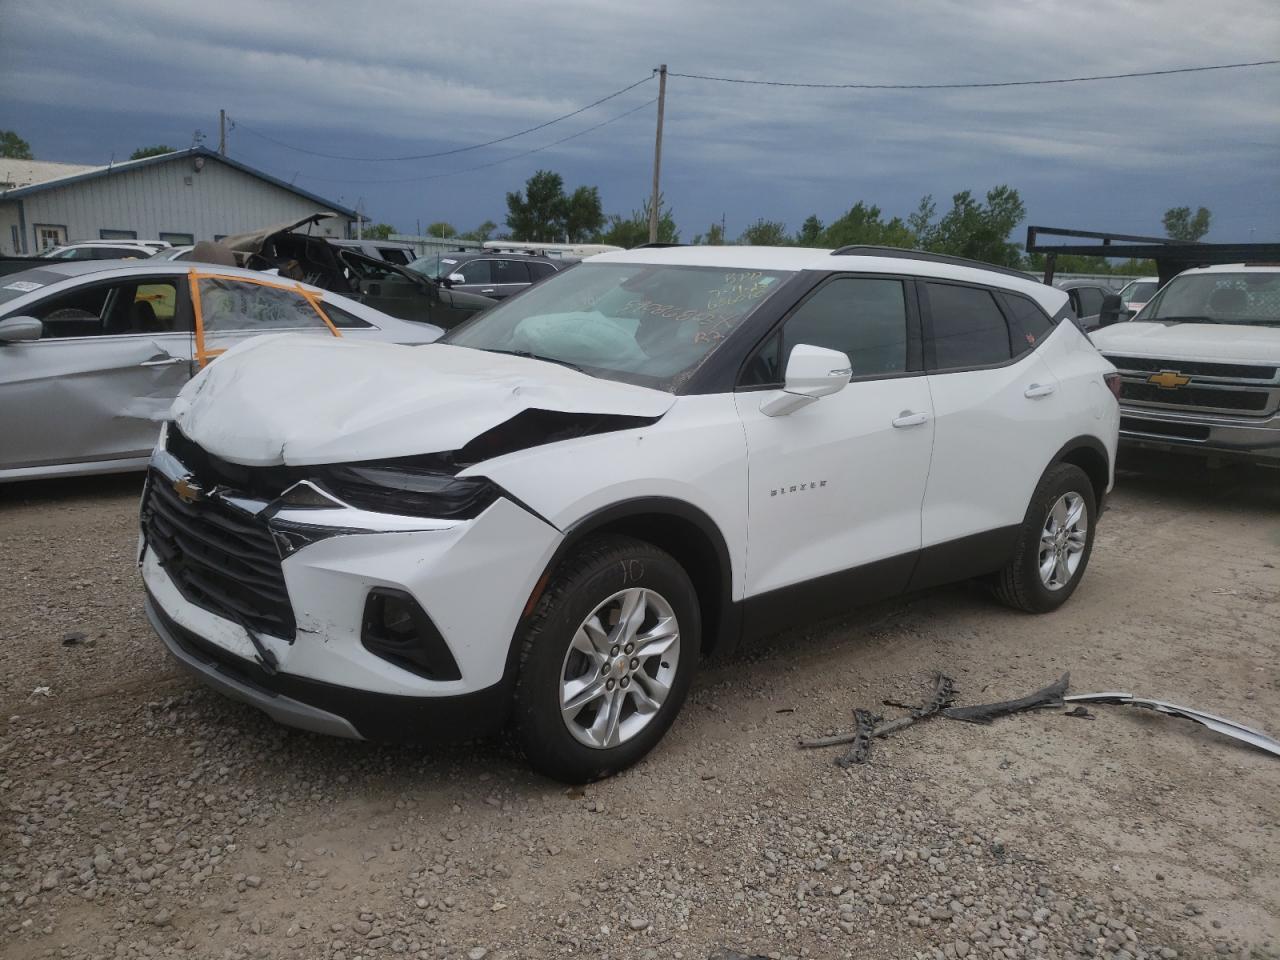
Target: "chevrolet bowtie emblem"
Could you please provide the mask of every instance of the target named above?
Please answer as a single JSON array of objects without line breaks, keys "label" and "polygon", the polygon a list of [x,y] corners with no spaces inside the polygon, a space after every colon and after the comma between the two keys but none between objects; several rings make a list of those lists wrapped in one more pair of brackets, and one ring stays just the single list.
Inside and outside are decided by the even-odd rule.
[{"label": "chevrolet bowtie emblem", "polygon": [[1191,382],[1191,377],[1183,375],[1176,371],[1166,370],[1148,377],[1147,382],[1162,389],[1171,390],[1184,386]]},{"label": "chevrolet bowtie emblem", "polygon": [[189,504],[204,498],[204,490],[192,477],[186,476],[173,481],[173,489],[179,499]]}]

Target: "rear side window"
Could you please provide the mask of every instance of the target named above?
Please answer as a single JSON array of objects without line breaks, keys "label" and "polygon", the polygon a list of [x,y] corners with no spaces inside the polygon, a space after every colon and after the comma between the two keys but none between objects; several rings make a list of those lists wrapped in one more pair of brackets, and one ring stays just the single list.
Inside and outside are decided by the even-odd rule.
[{"label": "rear side window", "polygon": [[990,292],[977,288],[930,282],[924,285],[930,308],[935,368],[940,370],[975,367],[1001,363],[1011,359],[1009,331],[1003,316]]},{"label": "rear side window", "polygon": [[1018,356],[1035,348],[1054,328],[1054,323],[1038,305],[1029,298],[1014,293],[1004,293],[1005,300],[1010,316],[1010,331],[1013,353]]},{"label": "rear side window", "polygon": [[530,283],[529,272],[524,262],[511,260],[498,260],[492,262],[493,268],[493,282],[500,284],[518,283],[525,284]]},{"label": "rear side window", "polygon": [[1079,296],[1081,307],[1081,315],[1086,317],[1099,315],[1102,303],[1103,295],[1099,289],[1091,287],[1079,288]]},{"label": "rear side window", "polygon": [[527,265],[532,281],[536,282],[554,273],[555,269],[552,265],[535,261],[531,261]]},{"label": "rear side window", "polygon": [[330,302],[322,301],[321,306],[325,314],[337,329],[371,329],[374,325],[358,317],[351,313],[336,306]]},{"label": "rear side window", "polygon": [[456,272],[460,273],[464,278],[464,282],[468,284],[482,284],[491,282],[491,260],[471,260],[458,267]]},{"label": "rear side window", "polygon": [[400,265],[408,265],[412,259],[408,251],[401,248],[378,248],[378,250],[384,260],[388,262]]}]

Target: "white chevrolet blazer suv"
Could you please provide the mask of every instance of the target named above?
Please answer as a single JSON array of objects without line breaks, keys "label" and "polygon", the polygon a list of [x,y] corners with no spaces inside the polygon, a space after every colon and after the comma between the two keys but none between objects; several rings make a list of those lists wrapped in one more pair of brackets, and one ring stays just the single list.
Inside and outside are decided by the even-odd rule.
[{"label": "white chevrolet blazer suv", "polygon": [[469,737],[509,724],[535,768],[562,780],[584,782],[635,763],[673,723],[702,656],[879,598],[968,578],[986,578],[1003,601],[1028,612],[1050,612],[1066,601],[1085,573],[1103,500],[1112,483],[1119,420],[1115,371],[1070,320],[1067,294],[1017,273],[953,258],[888,248],[675,247],[605,254],[552,277],[423,347],[332,342],[285,334],[239,344],[195,377],[178,397],[151,464],[142,506],[140,560],[149,618],[174,657],[208,684],[295,727],[359,739]]}]

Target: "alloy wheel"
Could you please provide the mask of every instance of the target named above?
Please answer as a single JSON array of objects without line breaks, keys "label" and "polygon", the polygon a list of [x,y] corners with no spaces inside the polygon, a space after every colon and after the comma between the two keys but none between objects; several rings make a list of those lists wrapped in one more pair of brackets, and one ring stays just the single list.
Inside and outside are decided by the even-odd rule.
[{"label": "alloy wheel", "polygon": [[620,591],[605,599],[583,620],[573,636],[562,666],[560,689],[560,713],[571,735],[580,743],[595,749],[613,748],[633,738],[653,720],[667,698],[678,667],[680,651],[680,627],[671,604],[655,590],[637,587]]},{"label": "alloy wheel", "polygon": [[1039,572],[1042,583],[1051,591],[1060,590],[1071,582],[1080,567],[1088,540],[1088,512],[1083,495],[1073,492],[1068,492],[1059,497],[1048,513],[1041,534],[1039,549]]}]

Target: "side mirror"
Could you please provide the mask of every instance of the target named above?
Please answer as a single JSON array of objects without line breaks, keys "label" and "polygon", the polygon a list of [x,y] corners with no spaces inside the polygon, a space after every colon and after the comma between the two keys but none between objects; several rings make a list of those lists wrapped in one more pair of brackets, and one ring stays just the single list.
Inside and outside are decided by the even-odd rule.
[{"label": "side mirror", "polygon": [[0,321],[0,343],[26,342],[38,340],[42,337],[43,327],[41,320],[28,316],[16,316]]},{"label": "side mirror", "polygon": [[772,417],[787,415],[823,397],[839,392],[848,384],[852,371],[849,358],[842,352],[805,344],[797,344],[790,352],[786,367],[783,393],[761,403],[760,412]]},{"label": "side mirror", "polygon": [[1099,313],[1099,325],[1104,327],[1119,322],[1125,312],[1119,294],[1105,294],[1103,298]]},{"label": "side mirror", "polygon": [[465,277],[460,273],[451,273],[445,279],[447,285],[460,284],[464,284],[467,282]]}]

